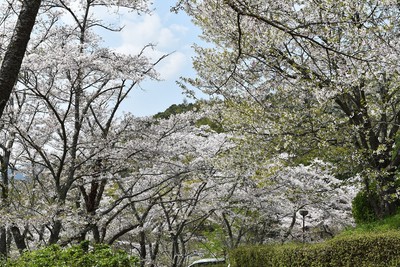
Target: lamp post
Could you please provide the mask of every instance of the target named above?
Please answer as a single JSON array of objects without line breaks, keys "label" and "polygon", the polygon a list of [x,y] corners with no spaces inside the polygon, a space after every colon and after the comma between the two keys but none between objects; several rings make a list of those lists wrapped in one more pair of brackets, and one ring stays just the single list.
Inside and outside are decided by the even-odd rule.
[{"label": "lamp post", "polygon": [[302,240],[304,244],[305,241],[305,216],[308,215],[308,210],[300,210],[299,212],[302,217]]}]

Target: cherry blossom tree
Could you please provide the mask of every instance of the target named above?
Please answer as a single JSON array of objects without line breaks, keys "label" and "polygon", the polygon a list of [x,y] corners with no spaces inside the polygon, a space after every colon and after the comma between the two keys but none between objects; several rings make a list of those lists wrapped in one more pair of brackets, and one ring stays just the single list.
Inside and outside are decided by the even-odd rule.
[{"label": "cherry blossom tree", "polygon": [[301,220],[299,216],[299,211],[305,209],[309,211],[308,224],[314,233],[308,235],[309,239],[317,240],[327,235],[333,235],[345,227],[352,225],[351,202],[358,188],[351,183],[345,183],[334,177],[335,167],[316,159],[310,165],[287,166],[287,155],[283,154],[276,158],[272,159],[262,149],[249,151],[247,138],[241,137],[246,139],[241,144],[236,140],[215,165],[219,171],[214,177],[215,189],[212,202],[216,207],[212,220],[220,225],[224,234],[222,238],[227,248],[232,249],[241,244],[260,244],[280,241],[284,242],[292,239],[301,240]]},{"label": "cherry blossom tree", "polygon": [[[1,2],[2,12],[0,23],[4,29],[8,30],[13,33],[10,37],[7,30],[2,36],[0,41],[8,47],[0,49],[2,63],[0,69],[0,118],[2,119],[5,108],[9,100],[12,91],[17,80],[22,61],[25,54],[32,30],[42,1],[33,0],[35,1],[24,1],[20,4],[13,1]],[[5,142],[0,144],[2,154],[0,155],[1,169],[1,192],[2,206],[7,208],[9,200],[9,175],[10,153],[14,139],[14,135],[12,133],[2,140]],[[7,231],[5,227],[0,227],[0,253],[5,256],[7,255],[7,249],[9,241],[7,241]],[[12,227],[14,235],[16,241],[21,239],[18,237],[19,231]],[[0,130],[4,129],[6,123],[2,120],[0,123]],[[23,242],[17,242],[22,250],[24,247]],[[19,12],[15,22],[15,15],[14,12]]]},{"label": "cherry blossom tree", "polygon": [[[306,121],[306,114],[313,115],[319,113],[318,120],[341,118],[344,125],[349,122],[334,109],[327,115],[316,108],[310,111],[299,105],[288,105],[283,99],[297,99],[303,91],[295,91],[285,79],[280,80],[281,87],[271,87],[263,63],[242,58],[252,42],[244,44],[244,38],[258,38],[262,35],[243,35],[243,25],[257,26],[257,19],[238,12],[232,2],[205,1],[197,6],[188,3],[187,10],[212,30],[221,29],[221,39],[226,28],[214,25],[214,17],[202,20],[210,12],[223,12],[222,22],[232,16],[241,23],[225,24],[236,37],[224,44],[225,51],[198,48],[199,56],[196,62],[201,78],[194,83],[224,95],[224,101],[216,101],[211,109],[200,104],[191,110],[161,118],[138,118],[118,112],[122,103],[133,89],[145,79],[158,79],[154,67],[163,57],[152,63],[145,55],[146,46],[137,55],[123,55],[104,47],[95,30],[97,26],[116,31],[120,25],[108,26],[96,17],[96,9],[118,7],[148,13],[147,1],[76,1],[52,0],[45,2],[45,8],[36,21],[35,33],[28,47],[15,88],[4,114],[1,134],[6,143],[0,146],[3,153],[0,159],[2,166],[2,226],[0,230],[0,250],[7,254],[13,236],[16,249],[20,251],[54,243],[65,245],[86,240],[133,249],[141,257],[141,266],[183,266],[193,251],[193,246],[205,238],[202,234],[207,225],[220,225],[229,249],[241,243],[263,243],[273,239],[285,240],[297,237],[298,209],[307,208],[312,216],[312,225],[331,225],[349,221],[349,200],[354,192],[331,175],[344,167],[315,160],[317,153],[313,156],[314,135],[306,134],[294,123]],[[332,124],[328,123],[315,133],[318,138],[333,131]],[[350,138],[332,134],[335,142],[352,144]],[[231,69],[225,84],[215,87],[226,73],[221,69]],[[337,153],[336,147],[324,153],[326,159],[333,159]],[[316,122],[309,120],[304,127],[305,131],[312,128]],[[316,106],[315,96],[303,98],[299,100],[309,100]],[[295,144],[299,140],[310,143],[304,147]],[[299,79],[305,91],[309,81]],[[250,65],[259,70],[251,72],[245,68]],[[354,153],[354,161],[362,159],[359,153]],[[224,59],[234,55],[237,60],[233,62]],[[264,48],[254,40],[255,49]],[[350,132],[355,130],[351,125],[344,128]],[[214,69],[208,75],[206,66]],[[290,63],[285,71],[292,72]],[[215,61],[221,65],[206,64]],[[16,174],[24,176],[16,180]]]},{"label": "cherry blossom tree", "polygon": [[[125,208],[125,219],[119,222],[121,230],[133,231],[127,236],[131,236],[134,248],[138,250],[141,258],[152,266],[163,262],[169,266],[183,266],[190,251],[186,247],[195,236],[192,231],[201,224],[211,215],[212,211],[204,201],[211,192],[214,169],[212,161],[223,149],[227,141],[225,134],[216,134],[207,127],[196,124],[205,114],[201,111],[195,111],[171,116],[167,119],[138,119],[127,132],[130,136],[129,141],[125,144],[130,154],[129,160],[132,164],[126,177],[118,182],[118,189],[123,192],[115,194],[124,197],[115,199],[121,209]],[[111,239],[107,242],[115,241],[120,236],[117,229],[113,228],[110,232]]]},{"label": "cherry blossom tree", "polygon": [[[120,140],[119,136],[125,129],[123,124],[119,124],[116,115],[121,103],[133,88],[145,78],[158,79],[154,67],[159,61],[151,62],[142,54],[147,47],[137,55],[123,55],[102,47],[101,41],[94,31],[97,26],[113,30],[112,26],[103,24],[96,16],[94,8],[99,6],[122,7],[141,12],[148,12],[146,1],[129,1],[117,3],[98,1],[89,1],[80,3],[67,1],[47,1],[46,5],[47,9],[38,17],[35,31],[23,63],[13,98],[14,104],[10,104],[6,114],[11,118],[6,130],[12,140],[1,148],[5,151],[2,161],[7,163],[9,157],[19,157],[19,161],[15,165],[24,176],[24,181],[18,184],[28,186],[24,192],[33,198],[20,207],[20,215],[32,216],[32,210],[39,219],[34,227],[40,240],[45,243],[55,243],[59,241],[63,227],[63,218],[67,216],[72,198],[76,207],[83,206],[86,217],[84,231],[79,231],[82,239],[90,231],[96,241],[100,241],[99,230],[92,222],[109,178],[119,171],[110,158],[119,150],[115,146]],[[5,196],[7,187],[3,185],[3,196]],[[8,151],[13,143],[15,151]],[[5,170],[3,174],[3,180],[7,178]],[[41,195],[43,199],[37,199],[35,195]],[[64,240],[70,239],[63,235]]]},{"label": "cherry blossom tree", "polygon": [[398,97],[399,71],[399,28],[396,22],[399,18],[400,10],[397,1],[352,1],[348,0],[334,1],[272,1],[266,0],[254,1],[230,0],[194,1],[178,1],[178,7],[184,8],[193,18],[194,22],[203,29],[202,37],[213,45],[206,47],[196,46],[197,54],[194,65],[200,77],[186,81],[197,86],[208,94],[221,96],[239,109],[236,117],[245,116],[247,127],[238,125],[248,133],[253,130],[257,139],[272,140],[274,149],[279,153],[286,152],[296,161],[301,157],[309,161],[318,157],[342,167],[337,169],[342,177],[361,176],[364,190],[371,195],[378,195],[377,201],[371,197],[370,201],[378,217],[393,213],[399,205],[397,179],[397,169],[400,159],[398,151],[399,114]]}]

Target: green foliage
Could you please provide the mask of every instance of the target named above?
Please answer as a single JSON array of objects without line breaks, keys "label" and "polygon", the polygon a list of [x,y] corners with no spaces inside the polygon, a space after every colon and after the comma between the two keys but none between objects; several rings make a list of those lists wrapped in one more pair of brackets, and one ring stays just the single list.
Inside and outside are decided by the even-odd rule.
[{"label": "green foliage", "polygon": [[112,250],[108,245],[97,244],[90,250],[88,242],[84,242],[79,245],[75,245],[71,247],[64,249],[57,245],[52,245],[39,250],[27,252],[23,253],[20,257],[14,260],[10,260],[2,265],[6,267],[96,267],[132,267],[139,266],[137,258],[131,257],[121,250]]},{"label": "green foliage", "polygon": [[205,255],[205,257],[213,257],[217,256],[219,257],[223,256],[219,254],[225,250],[224,238],[224,234],[223,230],[221,226],[216,224],[213,224],[203,227],[202,231],[200,234],[205,237],[207,241],[206,243],[202,242],[196,245],[200,246],[198,247],[203,247],[207,251]]},{"label": "green foliage", "polygon": [[395,215],[385,218],[384,219],[371,222],[358,224],[356,228],[350,228],[340,233],[340,236],[347,236],[357,234],[369,233],[374,232],[384,232],[396,230],[400,230],[400,214],[395,214]]},{"label": "green foliage", "polygon": [[212,120],[212,119],[205,117],[203,117],[196,122],[196,126],[208,125],[212,130],[218,133],[220,133],[224,132],[224,130],[223,125],[217,122]]},{"label": "green foliage", "polygon": [[228,265],[226,264],[223,263],[219,264],[214,264],[210,265],[212,264],[208,265],[204,265],[207,266],[208,266],[212,267],[210,266],[215,267],[225,267]]},{"label": "green foliage", "polygon": [[294,267],[298,266],[333,267],[347,266],[370,267],[399,266],[400,260],[400,232],[396,231],[389,231],[384,233],[379,233],[357,234],[350,236],[341,236],[320,244],[296,244],[274,245],[257,246],[241,247],[232,251],[230,254],[231,267],[243,266],[252,267],[263,267],[269,266],[280,267],[289,266]]},{"label": "green foliage", "polygon": [[[170,118],[170,116],[187,112],[192,111],[198,112],[197,111],[201,109],[202,102],[199,101],[195,103],[189,103],[185,102],[181,104],[175,105],[177,104],[174,104],[169,107],[164,111],[158,113],[153,116],[156,119],[166,119]],[[215,121],[210,118],[206,117],[203,117],[196,122],[196,126],[209,125],[210,129],[218,133],[224,132],[224,129],[221,123]]]},{"label": "green foliage", "polygon": [[377,220],[378,219],[373,208],[371,204],[371,200],[376,203],[378,202],[378,196],[374,193],[369,193],[369,194],[365,191],[360,191],[353,200],[352,203],[352,211],[354,219],[357,224],[364,223],[372,222]]},{"label": "green foliage", "polygon": [[168,119],[170,116],[187,112],[189,111],[198,110],[200,105],[199,103],[188,103],[184,102],[184,103],[176,105],[177,104],[174,104],[167,108],[165,111],[161,112],[158,113],[153,116],[156,119]]}]

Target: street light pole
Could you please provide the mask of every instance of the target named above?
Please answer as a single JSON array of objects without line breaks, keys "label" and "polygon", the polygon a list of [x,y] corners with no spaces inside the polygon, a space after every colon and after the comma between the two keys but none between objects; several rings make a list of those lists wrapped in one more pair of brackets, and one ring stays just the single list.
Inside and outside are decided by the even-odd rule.
[{"label": "street light pole", "polygon": [[299,212],[302,217],[302,240],[304,244],[305,241],[305,216],[308,215],[308,210],[300,210]]}]

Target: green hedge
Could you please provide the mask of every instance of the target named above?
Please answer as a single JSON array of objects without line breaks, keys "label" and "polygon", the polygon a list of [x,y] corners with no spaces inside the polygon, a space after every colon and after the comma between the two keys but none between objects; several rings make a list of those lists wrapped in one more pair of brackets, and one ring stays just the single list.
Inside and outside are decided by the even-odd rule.
[{"label": "green hedge", "polygon": [[99,244],[90,249],[88,242],[84,242],[84,243],[67,248],[64,249],[56,245],[49,246],[38,250],[24,252],[19,258],[5,262],[3,261],[0,266],[9,267],[134,267],[139,266],[137,258],[128,256],[126,252],[119,250],[114,250],[108,246]]},{"label": "green hedge", "polygon": [[342,266],[373,267],[394,267],[400,266],[400,232],[396,231],[382,233],[371,233],[339,237],[320,244],[296,244],[274,245],[257,246],[241,247],[231,251],[229,256],[232,267],[265,267],[269,266],[278,267],[302,267],[306,266],[315,267],[338,267]]}]

